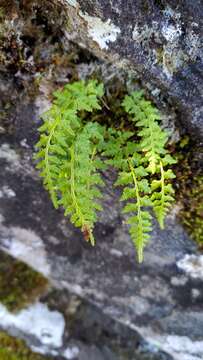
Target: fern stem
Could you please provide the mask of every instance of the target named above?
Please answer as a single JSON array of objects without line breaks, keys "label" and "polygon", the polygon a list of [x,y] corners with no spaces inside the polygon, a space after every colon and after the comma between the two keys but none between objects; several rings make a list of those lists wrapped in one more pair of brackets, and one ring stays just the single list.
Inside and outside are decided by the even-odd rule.
[{"label": "fern stem", "polygon": [[71,146],[70,150],[71,160],[71,194],[72,199],[74,207],[75,207],[76,211],[76,212],[78,216],[81,221],[81,226],[83,227],[85,223],[83,216],[80,210],[80,208],[78,204],[77,199],[75,192],[75,171],[74,167],[75,161],[74,146]]},{"label": "fern stem", "polygon": [[[164,176],[164,172],[162,163],[160,160],[161,179],[161,206],[163,210],[164,208],[164,197],[165,193],[164,188],[165,188],[164,181],[165,180]],[[164,229],[164,218],[162,215],[160,218],[160,228],[163,229]]]},{"label": "fern stem", "polygon": [[[156,170],[156,161],[155,154],[154,149],[153,151],[152,149],[153,154],[153,156],[152,154],[153,160],[151,161],[152,165],[152,174],[154,174]],[[150,138],[152,146],[150,147],[153,149],[155,148],[155,146],[153,138],[153,134],[152,129],[150,125],[150,122],[149,125],[148,124],[150,131]]]},{"label": "fern stem", "polygon": [[91,245],[93,246],[95,245],[95,241],[94,237],[92,233],[92,230],[89,225],[85,220],[83,215],[80,209],[80,206],[78,205],[77,198],[75,191],[75,168],[74,170],[75,160],[74,145],[72,145],[70,149],[71,161],[71,177],[70,181],[71,189],[71,196],[76,213],[81,222],[81,230],[84,232],[86,228]]},{"label": "fern stem", "polygon": [[[130,169],[132,175],[135,188],[136,197],[137,203],[137,207],[138,225],[138,230],[142,235],[143,233],[142,221],[141,212],[141,207],[139,191],[137,178],[136,177],[135,171],[132,165],[131,160],[128,160],[129,165]],[[137,248],[138,256],[138,262],[141,263],[143,262],[143,244],[138,244]],[[144,235],[140,236],[143,237],[143,236]]]},{"label": "fern stem", "polygon": [[[90,161],[92,165],[96,152],[96,145],[93,149]],[[91,189],[90,188],[90,181],[88,181],[87,184],[87,190]],[[89,172],[89,179],[91,175],[91,169]]]},{"label": "fern stem", "polygon": [[[156,161],[154,149],[155,147],[155,143],[153,137],[153,133],[150,121],[148,121],[148,127],[150,131],[150,137],[151,149],[153,154],[151,162],[149,159],[149,161],[151,166],[151,170],[152,174],[154,174],[156,170]],[[145,114],[146,116],[147,118],[147,114]]]},{"label": "fern stem", "polygon": [[55,191],[54,190],[54,186],[51,177],[50,167],[49,162],[49,151],[51,143],[52,137],[54,136],[55,130],[59,123],[61,119],[61,117],[58,117],[54,124],[52,129],[49,134],[45,149],[45,157],[44,155],[45,163],[46,173],[47,173],[50,185],[50,192],[53,203],[55,208],[58,208],[58,205]]}]

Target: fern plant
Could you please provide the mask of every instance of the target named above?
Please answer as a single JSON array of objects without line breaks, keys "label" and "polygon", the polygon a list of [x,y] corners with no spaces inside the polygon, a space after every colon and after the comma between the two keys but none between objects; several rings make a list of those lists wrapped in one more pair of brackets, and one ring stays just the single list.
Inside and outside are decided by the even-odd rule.
[{"label": "fern plant", "polygon": [[[133,92],[130,96],[126,96],[123,102],[124,109],[130,115],[135,131],[123,131],[112,128],[108,128],[96,122],[88,121],[85,116],[80,116],[81,110],[86,113],[101,109],[99,101],[104,93],[103,85],[92,80],[87,82],[81,81],[66,85],[63,90],[55,91],[53,105],[43,116],[43,125],[39,128],[40,138],[36,146],[37,152],[34,158],[38,161],[37,165],[45,187],[49,191],[54,207],[63,206],[65,216],[69,216],[72,223],[77,227],[81,228],[85,238],[94,245],[93,229],[97,219],[97,212],[102,210],[101,202],[103,182],[100,171],[108,166],[114,166],[118,171],[118,178],[115,185],[123,188],[121,200],[125,202],[123,211],[128,217],[127,222],[130,226],[130,234],[136,248],[139,262],[143,261],[143,250],[149,239],[152,228],[152,218],[149,208],[153,209],[161,227],[164,227],[164,220],[173,198],[173,189],[170,181],[175,177],[170,167],[175,161],[168,153],[165,147],[168,136],[159,126],[160,116],[157,110],[149,101],[145,100],[142,92]],[[135,135],[139,140],[134,141]]]}]

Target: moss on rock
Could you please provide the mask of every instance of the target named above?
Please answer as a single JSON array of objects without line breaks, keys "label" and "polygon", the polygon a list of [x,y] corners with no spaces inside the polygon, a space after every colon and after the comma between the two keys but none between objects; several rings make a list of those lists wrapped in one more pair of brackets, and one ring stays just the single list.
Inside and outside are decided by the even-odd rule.
[{"label": "moss on rock", "polygon": [[0,359],[3,360],[46,360],[44,359],[48,360],[48,358],[32,352],[26,345],[24,341],[10,336],[3,332],[0,332]]},{"label": "moss on rock", "polygon": [[185,136],[180,142],[178,146],[177,153],[178,163],[176,167],[176,174],[177,178],[176,189],[176,196],[181,205],[181,209],[179,213],[180,218],[182,222],[186,227],[188,231],[191,236],[198,244],[201,250],[203,246],[203,173],[201,165],[202,159],[202,151],[201,147],[194,144],[188,136]]},{"label": "moss on rock", "polygon": [[193,184],[190,189],[189,187],[184,194],[185,197],[184,202],[184,206],[180,213],[183,222],[187,227],[189,232],[194,239],[199,245],[203,251],[203,176],[197,176],[193,178]]},{"label": "moss on rock", "polygon": [[39,273],[29,267],[25,264],[17,260],[15,260],[10,256],[0,251],[0,302],[7,307],[9,311],[17,311],[23,308],[28,304],[33,301],[41,294],[47,289],[48,284],[48,280]]}]

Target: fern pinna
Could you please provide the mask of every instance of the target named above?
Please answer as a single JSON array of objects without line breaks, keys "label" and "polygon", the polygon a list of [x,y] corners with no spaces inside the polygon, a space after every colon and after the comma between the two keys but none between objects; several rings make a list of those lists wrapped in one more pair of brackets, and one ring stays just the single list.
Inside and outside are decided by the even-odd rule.
[{"label": "fern pinna", "polygon": [[[94,240],[93,232],[94,225],[97,220],[97,212],[102,210],[101,202],[102,194],[101,189],[104,184],[100,174],[102,169],[110,165],[118,169],[118,178],[115,185],[123,187],[121,200],[125,202],[123,211],[128,217],[127,222],[130,226],[130,234],[136,248],[139,262],[143,261],[143,250],[150,237],[150,233],[152,229],[152,219],[149,209],[153,208],[162,229],[165,216],[173,199],[173,190],[170,182],[174,175],[169,166],[173,164],[174,160],[167,152],[165,145],[167,141],[167,135],[159,126],[160,115],[150,102],[144,99],[142,92],[135,92],[124,98],[123,105],[127,113],[129,113],[136,131],[123,131],[107,127],[96,122],[89,121],[84,117],[84,112],[90,112],[101,109],[99,101],[104,92],[103,85],[92,80],[87,82],[81,81],[66,85],[63,90],[55,91],[52,107],[42,116],[43,124],[39,129],[40,138],[36,146],[38,151],[35,156],[38,161],[37,167],[40,171],[45,187],[49,192],[55,209],[62,205],[64,209],[65,216],[69,216],[72,223],[81,229],[86,240],[90,240],[94,246]],[[81,110],[83,114],[82,119],[80,116]],[[141,141],[134,140],[135,136]]]},{"label": "fern pinna", "polygon": [[158,168],[159,176],[160,176],[159,180],[153,180],[151,184],[152,194],[151,199],[156,216],[162,230],[164,227],[164,220],[167,213],[171,206],[171,202],[175,201],[173,197],[174,191],[171,184],[172,183],[165,183],[170,180],[176,177],[171,169],[167,169],[165,172],[164,167],[175,163],[176,161],[168,154],[164,157],[163,157],[159,164]]}]

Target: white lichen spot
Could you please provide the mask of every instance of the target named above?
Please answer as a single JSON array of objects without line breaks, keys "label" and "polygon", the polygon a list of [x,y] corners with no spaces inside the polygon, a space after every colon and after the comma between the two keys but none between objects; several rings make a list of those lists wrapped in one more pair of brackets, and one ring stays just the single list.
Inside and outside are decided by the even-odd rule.
[{"label": "white lichen spot", "polygon": [[20,158],[18,154],[17,154],[15,150],[11,149],[9,144],[5,143],[1,145],[0,150],[0,159],[2,159],[6,161],[9,165],[11,170],[16,171],[20,166]]},{"label": "white lichen spot", "polygon": [[166,348],[170,349],[172,350],[174,355],[175,355],[175,358],[183,360],[193,360],[193,359],[197,360],[202,358],[203,354],[203,341],[193,341],[187,337],[185,336],[179,336],[171,335],[166,337]]},{"label": "white lichen spot", "polygon": [[63,355],[66,359],[71,360],[71,359],[75,359],[75,357],[77,357],[79,353],[79,348],[75,346],[71,347],[68,347],[63,353]]},{"label": "white lichen spot", "polygon": [[182,270],[186,272],[186,274],[193,278],[196,278],[203,279],[203,255],[187,255],[189,254],[185,255],[183,259],[182,259],[177,262],[177,266]]},{"label": "white lichen spot", "polygon": [[102,21],[99,17],[92,17],[85,13],[84,15],[80,10],[80,16],[87,22],[88,26],[88,32],[90,36],[99,45],[101,49],[108,49],[108,46],[109,42],[113,42],[116,41],[117,37],[120,32],[120,28],[116,26],[112,23],[110,19],[109,18],[106,22]]},{"label": "white lichen spot", "polygon": [[7,186],[3,186],[1,190],[0,191],[0,198],[10,198],[8,199],[15,197],[16,195],[16,193],[11,189]]},{"label": "white lichen spot", "polygon": [[135,25],[133,30],[132,35],[133,40],[135,40],[139,39],[140,34],[138,25]]},{"label": "white lichen spot", "polygon": [[191,291],[192,298],[195,300],[201,295],[201,293],[199,289],[193,288]]},{"label": "white lichen spot", "polygon": [[51,106],[51,102],[49,98],[51,91],[52,91],[50,87],[50,82],[45,79],[41,79],[43,80],[40,80],[39,90],[39,94],[36,98],[35,103],[37,109],[38,109],[37,113],[38,113],[37,119],[45,112],[49,110]]},{"label": "white lichen spot", "polygon": [[171,279],[171,284],[174,286],[183,286],[187,283],[188,279],[186,276],[183,276],[179,277],[173,276]]},{"label": "white lichen spot", "polygon": [[65,327],[65,323],[63,315],[57,311],[52,311],[48,308],[46,304],[38,302],[21,311],[16,314],[11,313],[0,303],[0,326],[5,330],[14,329],[19,331],[23,335],[36,337],[35,338],[39,341],[42,346],[42,351],[49,353],[51,349],[61,347],[63,344],[63,335]]},{"label": "white lichen spot", "polygon": [[[169,7],[167,7],[163,12],[165,19],[162,29],[162,33],[165,38],[168,42],[172,42],[177,41],[181,34],[182,34],[181,23],[180,21],[181,15],[180,13],[176,13],[174,10]],[[171,24],[170,22],[172,18],[174,24]]]},{"label": "white lichen spot", "polygon": [[161,91],[159,88],[156,88],[152,90],[151,93],[154,97],[159,96]]},{"label": "white lichen spot", "polygon": [[194,341],[190,339],[191,338],[185,336],[171,335],[165,334],[167,335],[156,335],[152,337],[148,337],[148,341],[150,341],[152,345],[156,346],[159,350],[160,348],[163,350],[168,353],[172,356],[174,360],[202,360],[203,358],[203,341]]},{"label": "white lichen spot", "polygon": [[142,27],[135,24],[132,34],[132,37],[134,41],[139,41],[137,42],[145,41],[149,41],[154,31],[154,29],[149,27],[146,25],[142,26]]},{"label": "white lichen spot", "polygon": [[77,1],[75,0],[66,0],[66,1],[69,5],[74,7],[77,8],[79,6]]},{"label": "white lichen spot", "polygon": [[183,26],[183,22],[181,20],[181,14],[175,11],[172,8],[168,7],[163,11],[163,18],[161,28],[161,34],[166,39],[165,43],[163,47],[162,61],[163,69],[164,74],[167,76],[168,80],[172,79],[174,72],[178,71],[182,67],[184,63],[187,60],[185,52],[186,51],[180,50],[179,42],[181,41],[181,36],[183,32],[182,30]]},{"label": "white lichen spot", "polygon": [[119,258],[123,256],[123,253],[121,251],[114,248],[110,249],[110,254],[116,257],[120,257]]},{"label": "white lichen spot", "polygon": [[0,247],[5,251],[14,257],[25,262],[26,263],[36,270],[47,276],[50,274],[50,267],[48,262],[46,253],[44,245],[42,239],[30,229],[26,229],[18,227],[14,227],[8,228],[2,225],[1,228],[2,237],[0,243]]},{"label": "white lichen spot", "polygon": [[29,145],[27,143],[27,139],[25,138],[21,140],[20,143],[21,146],[27,149],[29,149]]},{"label": "white lichen spot", "polygon": [[176,26],[167,24],[162,27],[162,33],[165,38],[168,42],[172,42],[177,41],[177,39],[181,36],[182,32],[180,25],[177,24]]},{"label": "white lichen spot", "polygon": [[185,40],[187,48],[187,51],[192,61],[196,60],[196,58],[201,52],[202,47],[201,42],[202,41],[200,36],[196,34],[193,30],[190,30],[188,34],[186,34]]},{"label": "white lichen spot", "polygon": [[79,296],[82,296],[83,294],[83,288],[78,284],[67,282],[65,281],[61,281],[61,285],[65,288],[69,290],[69,291],[74,293],[75,294]]}]

